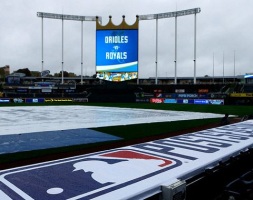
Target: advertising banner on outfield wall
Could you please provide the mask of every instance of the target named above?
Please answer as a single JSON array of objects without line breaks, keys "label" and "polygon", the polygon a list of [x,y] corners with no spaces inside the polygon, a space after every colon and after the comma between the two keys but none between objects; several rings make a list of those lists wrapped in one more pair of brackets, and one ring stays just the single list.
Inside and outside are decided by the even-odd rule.
[{"label": "advertising banner on outfield wall", "polygon": [[72,98],[73,102],[88,102],[88,98],[73,98],[73,100]]},{"label": "advertising banner on outfield wall", "polygon": [[173,93],[170,93],[166,94],[168,93],[163,93],[163,97],[166,98],[177,98],[177,94]]},{"label": "advertising banner on outfield wall", "polygon": [[198,94],[198,98],[200,98],[205,99],[209,97],[209,95],[207,94]]},{"label": "advertising banner on outfield wall", "polygon": [[198,98],[198,94],[188,94],[184,93],[186,94],[177,94],[177,97],[180,98]]},{"label": "advertising banner on outfield wall", "polygon": [[209,101],[206,99],[194,99],[194,104],[209,104]]},{"label": "advertising banner on outfield wall", "polygon": [[208,99],[209,103],[209,104],[218,105],[224,105],[224,99]]},{"label": "advertising banner on outfield wall", "polygon": [[253,93],[232,93],[231,92],[230,97],[253,97]]},{"label": "advertising banner on outfield wall", "polygon": [[185,99],[187,98],[183,99],[178,99],[162,98],[151,98],[150,101],[150,103],[172,103],[176,104],[174,103],[181,104],[197,104],[202,105],[206,104],[207,106],[207,104],[218,105],[224,105],[224,99]]},{"label": "advertising banner on outfield wall", "polygon": [[10,101],[10,99],[6,98],[0,98],[0,103],[9,103]]},{"label": "advertising banner on outfield wall", "polygon": [[45,101],[45,99],[43,98],[28,98],[24,101],[27,103],[44,103]]},{"label": "advertising banner on outfield wall", "polygon": [[198,99],[196,98],[201,98],[205,99],[209,97],[207,96],[209,95],[205,94],[189,93],[185,94],[187,93],[182,93],[178,94],[174,93],[157,93],[156,92],[155,97],[160,98],[170,98],[174,99],[181,98],[185,99],[186,98],[193,98]]},{"label": "advertising banner on outfield wall", "polygon": [[136,102],[141,103],[149,103],[150,101],[150,99],[148,98],[143,97],[145,98],[136,98]]},{"label": "advertising banner on outfield wall", "polygon": [[15,98],[11,99],[11,102],[14,103],[24,103],[25,101],[25,99],[21,98]]},{"label": "advertising banner on outfield wall", "polygon": [[175,99],[166,99],[168,98],[164,99],[164,103],[177,103],[177,100]]},{"label": "advertising banner on outfield wall", "polygon": [[194,100],[192,99],[177,99],[177,103],[180,104],[194,104]]},{"label": "advertising banner on outfield wall", "polygon": [[164,99],[162,98],[151,98],[150,101],[150,103],[164,103]]},{"label": "advertising banner on outfield wall", "polygon": [[73,101],[72,98],[47,98],[46,97],[45,102],[72,102]]}]

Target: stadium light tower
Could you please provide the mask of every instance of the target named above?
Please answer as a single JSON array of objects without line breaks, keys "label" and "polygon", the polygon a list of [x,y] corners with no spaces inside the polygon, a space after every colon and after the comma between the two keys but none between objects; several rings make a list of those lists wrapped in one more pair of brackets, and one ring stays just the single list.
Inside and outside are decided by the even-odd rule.
[{"label": "stadium light tower", "polygon": [[177,82],[177,17],[194,14],[194,60],[193,58],[194,64],[194,84],[196,84],[196,14],[199,13],[200,13],[201,9],[199,8],[195,8],[191,9],[172,12],[169,12],[157,14],[139,15],[139,20],[156,20],[156,62],[155,60],[156,68],[156,78],[155,83],[157,84],[157,68],[158,63],[157,58],[158,44],[158,19],[169,18],[175,17],[175,61],[174,59],[175,67],[175,85]]},{"label": "stadium light tower", "polygon": [[58,19],[62,20],[62,85],[64,82],[64,78],[63,74],[64,66],[64,20],[68,20],[81,21],[81,84],[83,84],[83,21],[95,21],[96,23],[97,17],[100,23],[102,19],[101,17],[93,16],[87,16],[69,15],[59,14],[51,13],[37,12],[37,16],[42,18],[42,72],[44,69],[44,56],[43,37],[43,19],[46,18],[54,19]]}]

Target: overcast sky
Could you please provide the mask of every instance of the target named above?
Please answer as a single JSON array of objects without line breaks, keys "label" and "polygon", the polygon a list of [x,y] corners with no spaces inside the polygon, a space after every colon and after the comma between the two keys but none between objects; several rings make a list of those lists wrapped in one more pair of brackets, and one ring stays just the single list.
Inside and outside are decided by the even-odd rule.
[{"label": "overcast sky", "polygon": [[[11,72],[21,68],[28,68],[32,71],[41,71],[41,48],[42,44],[41,33],[41,18],[37,17],[37,12],[42,12],[88,16],[101,16],[103,26],[107,23],[111,14],[114,25],[122,22],[122,15],[126,15],[127,24],[134,24],[137,15],[154,14],[177,11],[195,8],[201,8],[201,12],[197,16],[197,50],[196,73],[198,77],[206,75],[213,76],[213,68],[215,76],[223,76],[223,70],[225,76],[233,76],[235,67],[235,75],[242,75],[253,71],[253,28],[252,24],[253,18],[253,0],[248,0],[0,0],[0,67],[10,65]],[[177,77],[194,76],[194,15],[178,17],[177,24]],[[174,77],[175,73],[174,61],[175,57],[175,18],[158,20],[158,76]],[[139,22],[139,74],[140,78],[155,77],[156,63],[156,25],[155,20],[149,20]],[[53,73],[61,71],[62,51],[62,25],[61,20],[44,19],[44,69],[49,69]],[[64,70],[81,75],[81,21],[64,21]],[[94,22],[84,22],[84,75],[95,75],[95,37],[96,29]]]}]

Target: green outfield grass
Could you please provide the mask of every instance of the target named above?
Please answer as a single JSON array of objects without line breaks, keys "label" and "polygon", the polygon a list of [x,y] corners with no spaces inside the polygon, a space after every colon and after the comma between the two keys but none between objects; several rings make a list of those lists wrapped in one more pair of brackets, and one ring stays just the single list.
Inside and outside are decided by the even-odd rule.
[{"label": "green outfield grass", "polygon": [[[212,119],[188,120],[189,121],[184,120],[180,121],[142,124],[131,125],[117,126],[96,128],[92,129],[94,130],[102,132],[117,136],[122,138],[121,142],[124,141],[129,141],[133,140],[157,135],[166,134],[172,133],[172,132],[185,130],[199,126],[207,125],[208,124],[219,123],[220,118],[214,118]],[[233,115],[233,117],[241,117],[245,115],[253,114],[252,106],[236,106],[204,105],[195,105],[173,104],[160,104],[138,103],[80,103],[76,104],[70,103],[50,103],[46,104],[0,104],[0,106],[38,106],[63,105],[67,106],[72,105],[97,106],[118,107],[130,108],[153,109],[167,110],[182,111],[188,111],[199,112],[212,113],[223,114],[228,113],[229,115]],[[0,164],[14,162],[34,158],[41,157],[54,154],[80,151],[84,149],[90,148],[94,148],[111,143],[113,142],[102,142],[100,143],[79,145],[75,146],[71,146],[51,149],[31,151],[29,152],[23,152],[1,155],[0,156]],[[112,141],[115,143],[116,141]]]},{"label": "green outfield grass", "polygon": [[245,115],[253,114],[253,106],[249,106],[229,105],[202,105],[182,104],[161,104],[141,103],[88,103],[85,105],[99,106],[118,107],[131,108],[152,109],[168,110],[179,111],[188,111],[197,112],[212,113],[223,114],[227,113],[230,115],[236,115],[240,117],[241,117]]}]

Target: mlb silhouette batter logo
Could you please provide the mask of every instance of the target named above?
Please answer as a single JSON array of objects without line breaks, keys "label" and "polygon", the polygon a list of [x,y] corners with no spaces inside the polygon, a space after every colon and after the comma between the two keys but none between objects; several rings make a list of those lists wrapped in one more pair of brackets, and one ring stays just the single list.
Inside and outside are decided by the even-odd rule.
[{"label": "mlb silhouette batter logo", "polygon": [[128,149],[122,149],[120,150],[115,150],[102,153],[97,153],[85,156],[41,164],[42,165],[31,166],[5,171],[0,177],[0,198],[4,197],[6,200],[13,199],[21,199],[30,200],[28,199],[44,200],[71,199],[69,198],[80,199],[91,199],[113,191],[136,183],[163,172],[171,169],[182,164],[180,161],[173,159],[159,156],[144,152]]}]

